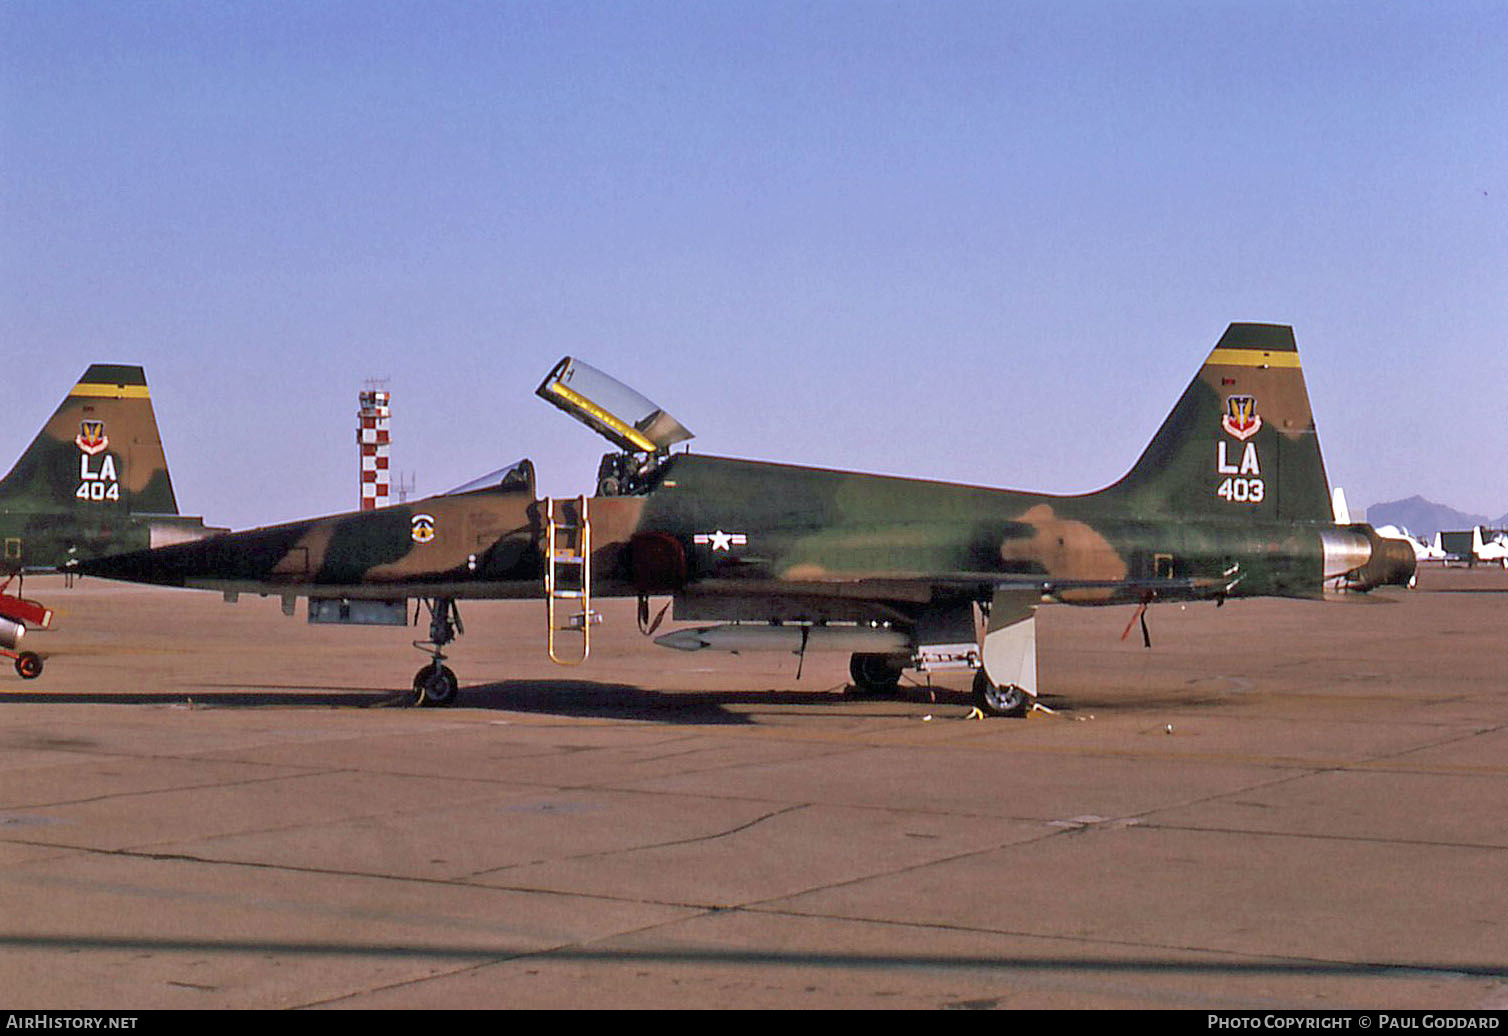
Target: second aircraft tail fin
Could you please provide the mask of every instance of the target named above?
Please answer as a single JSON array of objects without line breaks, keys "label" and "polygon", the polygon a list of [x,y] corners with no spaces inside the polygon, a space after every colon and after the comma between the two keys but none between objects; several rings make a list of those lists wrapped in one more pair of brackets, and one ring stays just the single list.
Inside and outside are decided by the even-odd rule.
[{"label": "second aircraft tail fin", "polygon": [[179,512],[143,370],[139,365],[91,364],[5,478],[0,481],[0,497],[11,510],[175,514]]}]

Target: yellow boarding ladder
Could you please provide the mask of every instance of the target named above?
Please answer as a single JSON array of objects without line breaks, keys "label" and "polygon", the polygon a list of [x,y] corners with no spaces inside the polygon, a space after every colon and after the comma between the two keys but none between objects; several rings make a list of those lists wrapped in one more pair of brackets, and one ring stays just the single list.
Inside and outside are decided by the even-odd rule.
[{"label": "yellow boarding ladder", "polygon": [[[547,606],[547,650],[551,660],[561,665],[579,665],[588,658],[590,651],[590,627],[602,617],[591,610],[591,532],[588,514],[588,498],[584,495],[573,502],[558,503],[551,498],[545,498],[546,518],[546,556],[544,587]],[[581,645],[579,656],[562,656],[557,649],[558,633],[580,633]]]}]

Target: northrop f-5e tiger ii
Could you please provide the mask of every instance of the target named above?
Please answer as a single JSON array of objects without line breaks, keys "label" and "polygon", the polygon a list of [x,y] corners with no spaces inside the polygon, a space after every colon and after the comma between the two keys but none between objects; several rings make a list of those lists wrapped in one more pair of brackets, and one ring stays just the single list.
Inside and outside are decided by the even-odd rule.
[{"label": "northrop f-5e tiger ii", "polygon": [[547,652],[565,665],[587,660],[599,597],[637,597],[646,628],[651,595],[672,595],[675,620],[703,624],[660,635],[658,644],[683,650],[834,649],[849,652],[855,688],[876,693],[894,688],[906,669],[971,668],[977,705],[987,714],[1020,715],[1037,696],[1035,614],[1041,604],[1109,605],[1262,596],[1313,598],[1410,582],[1414,551],[1361,523],[1337,524],[1292,329],[1286,326],[1237,322],[1228,328],[1129,473],[1106,489],[1079,495],[1049,495],[701,455],[673,449],[692,433],[649,400],[577,359],[560,360],[537,394],[600,432],[617,448],[602,459],[594,494],[570,499],[535,498],[533,467],[527,460],[448,493],[380,510],[334,515],[81,563],[87,574],[174,586],[281,595],[290,614],[296,597],[307,597],[309,622],[406,624],[410,600],[423,601],[430,619],[429,661],[412,679],[416,702],[451,704],[459,688],[442,650],[460,630],[457,601],[478,598],[543,598]]}]

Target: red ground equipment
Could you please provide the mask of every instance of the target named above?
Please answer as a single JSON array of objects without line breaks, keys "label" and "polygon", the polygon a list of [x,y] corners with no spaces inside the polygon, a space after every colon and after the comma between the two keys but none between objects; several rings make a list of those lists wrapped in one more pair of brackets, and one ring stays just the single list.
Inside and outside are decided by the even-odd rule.
[{"label": "red ground equipment", "polygon": [[24,679],[35,679],[43,670],[43,660],[37,653],[20,647],[28,628],[45,629],[49,627],[53,616],[52,611],[38,602],[7,594],[12,578],[0,585],[0,655],[13,659],[16,671]]}]

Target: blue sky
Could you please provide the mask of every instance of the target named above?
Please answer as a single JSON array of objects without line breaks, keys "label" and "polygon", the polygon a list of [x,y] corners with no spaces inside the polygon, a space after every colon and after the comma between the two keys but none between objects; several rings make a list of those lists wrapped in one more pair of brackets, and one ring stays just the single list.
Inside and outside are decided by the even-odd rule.
[{"label": "blue sky", "polygon": [[1508,3],[966,2],[88,2],[0,0],[0,467],[8,467],[89,361],[145,364],[183,509],[238,528],[356,506],[355,397],[365,378],[386,377],[394,397],[393,465],[436,493],[527,454],[551,494],[588,491],[604,443],[531,395],[558,357],[572,353],[633,384],[695,431],[698,451],[1057,492],[1097,489],[1127,470],[1230,320],[1294,324],[1331,476],[1358,506],[1414,494],[1496,517],[1508,508]]}]

